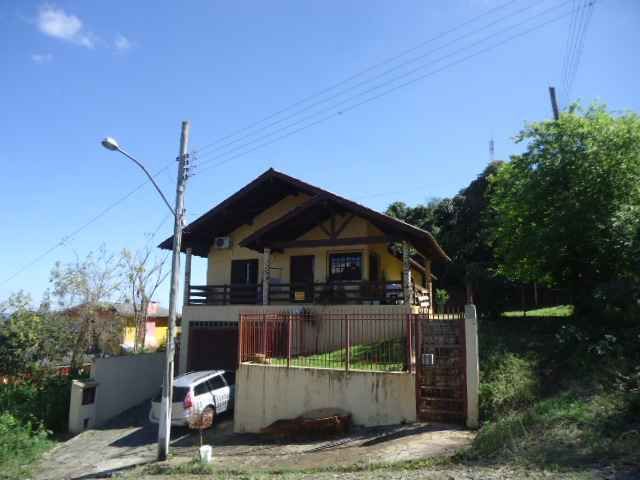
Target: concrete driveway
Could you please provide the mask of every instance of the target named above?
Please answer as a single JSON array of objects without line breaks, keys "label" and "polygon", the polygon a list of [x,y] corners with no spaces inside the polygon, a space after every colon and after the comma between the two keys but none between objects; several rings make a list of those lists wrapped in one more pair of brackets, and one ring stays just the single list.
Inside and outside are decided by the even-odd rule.
[{"label": "concrete driveway", "polygon": [[[355,428],[350,434],[332,438],[296,440],[276,439],[259,435],[233,433],[233,421],[230,415],[222,415],[216,419],[216,424],[205,434],[205,443],[214,446],[214,462],[222,469],[247,470],[315,468],[330,465],[344,465],[389,462],[449,454],[469,444],[473,437],[473,433],[445,426],[418,424],[371,428]],[[39,480],[103,478],[135,466],[153,462],[156,456],[157,427],[147,421],[148,404],[144,404],[127,412],[102,428],[85,432],[60,445],[46,455],[37,466],[35,478]],[[196,457],[200,439],[197,432],[174,428],[172,434],[172,464],[187,461]]]}]

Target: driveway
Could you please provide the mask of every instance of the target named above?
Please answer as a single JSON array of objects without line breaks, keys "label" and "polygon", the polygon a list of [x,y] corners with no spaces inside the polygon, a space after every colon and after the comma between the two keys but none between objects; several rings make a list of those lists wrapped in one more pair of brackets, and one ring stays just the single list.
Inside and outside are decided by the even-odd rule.
[{"label": "driveway", "polygon": [[[389,462],[450,454],[469,444],[473,437],[473,433],[445,426],[417,424],[372,428],[355,428],[350,434],[334,438],[309,439],[293,441],[250,434],[234,434],[232,416],[223,415],[218,418],[215,426],[206,432],[205,443],[214,446],[214,462],[223,468],[236,470],[314,468],[330,465],[345,465]],[[157,426],[149,423],[147,417],[148,403],[127,412],[100,429],[87,431],[60,445],[46,455],[36,468],[35,478],[39,480],[97,478],[109,476],[116,472],[154,461],[156,454]],[[173,428],[171,440],[173,456],[171,462],[183,462],[196,457],[200,439],[197,432]]]}]

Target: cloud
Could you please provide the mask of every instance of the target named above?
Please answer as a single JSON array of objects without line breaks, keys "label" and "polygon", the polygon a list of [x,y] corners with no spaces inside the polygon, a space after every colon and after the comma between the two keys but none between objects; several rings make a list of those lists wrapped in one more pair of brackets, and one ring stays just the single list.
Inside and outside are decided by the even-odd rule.
[{"label": "cloud", "polygon": [[53,55],[50,53],[35,53],[31,55],[31,57],[32,61],[37,64],[41,64],[50,63],[53,59]]},{"label": "cloud", "polygon": [[121,34],[118,34],[114,42],[115,49],[122,52],[128,50],[132,47],[132,44],[130,40]]},{"label": "cloud", "polygon": [[65,13],[64,10],[60,9],[46,3],[39,9],[37,21],[37,26],[40,31],[46,35],[66,41],[88,48],[93,48],[95,43],[95,36],[84,28],[83,22],[76,16]]}]

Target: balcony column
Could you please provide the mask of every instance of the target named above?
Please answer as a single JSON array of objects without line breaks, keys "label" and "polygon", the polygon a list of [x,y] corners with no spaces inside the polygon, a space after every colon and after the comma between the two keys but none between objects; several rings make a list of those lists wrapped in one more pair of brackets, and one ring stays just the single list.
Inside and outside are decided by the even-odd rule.
[{"label": "balcony column", "polygon": [[413,292],[412,285],[411,270],[409,249],[409,245],[405,240],[402,243],[403,277],[402,276],[403,283],[403,296],[405,304],[413,305]]},{"label": "balcony column", "polygon": [[269,305],[269,290],[270,280],[271,258],[271,248],[264,248],[263,257],[263,267],[262,290],[262,305]]},{"label": "balcony column", "polygon": [[183,305],[188,305],[189,303],[191,276],[192,249],[187,247],[186,252],[185,271],[184,288],[184,292]]}]

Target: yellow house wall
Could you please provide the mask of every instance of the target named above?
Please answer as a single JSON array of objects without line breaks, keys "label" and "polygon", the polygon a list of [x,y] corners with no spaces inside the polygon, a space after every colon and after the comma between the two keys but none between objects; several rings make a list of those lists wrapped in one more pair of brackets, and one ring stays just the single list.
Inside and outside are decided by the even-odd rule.
[{"label": "yellow house wall", "polygon": [[[369,279],[369,252],[376,252],[380,258],[380,271],[384,277],[375,280],[402,281],[402,261],[389,253],[386,244],[363,244],[359,245],[332,247],[288,248],[282,253],[273,251],[271,261],[272,269],[271,273],[272,283],[288,283],[290,279],[290,257],[300,255],[314,255],[314,281],[318,283],[326,282],[329,274],[329,256],[334,253],[342,253],[357,252],[362,254],[363,265],[363,279]],[[301,194],[296,196],[289,196],[257,216],[251,225],[243,225],[230,234],[232,245],[231,249],[209,249],[207,279],[209,285],[220,285],[229,284],[231,280],[231,260],[258,259],[258,282],[262,278],[263,258],[261,253],[239,246],[239,242],[258,229],[275,220],[306,201],[310,197]],[[359,217],[354,217],[340,234],[340,238],[348,238],[384,235],[381,231],[367,221]],[[299,240],[318,240],[327,239],[326,233],[318,226],[301,236]],[[422,283],[422,272],[414,268],[412,274],[415,281]],[[336,215],[334,227],[339,228],[347,216]],[[325,228],[330,231],[330,219],[324,222]]]}]

